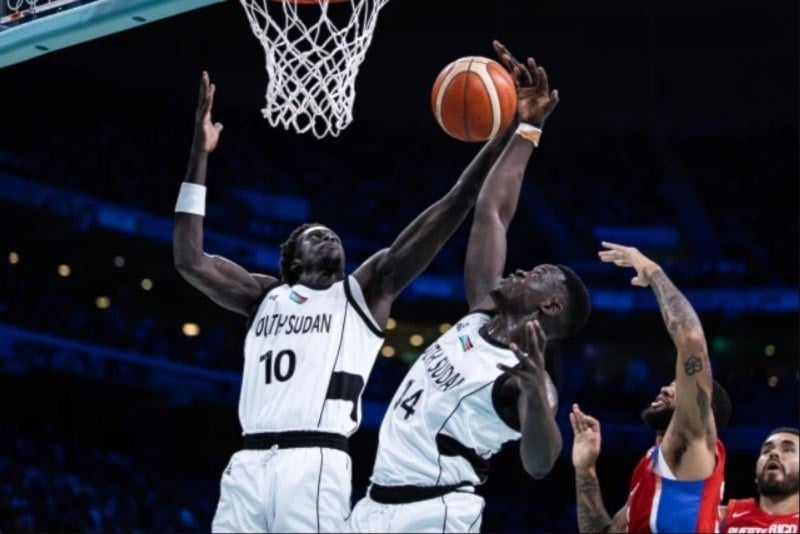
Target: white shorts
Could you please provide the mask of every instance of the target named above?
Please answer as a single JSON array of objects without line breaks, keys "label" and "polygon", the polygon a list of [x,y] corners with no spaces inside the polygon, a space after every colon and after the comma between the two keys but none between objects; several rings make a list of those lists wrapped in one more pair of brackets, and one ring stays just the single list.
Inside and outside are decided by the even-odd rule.
[{"label": "white shorts", "polygon": [[341,450],[320,447],[280,449],[276,448],[265,450],[241,450],[233,455],[221,479],[220,498],[211,528],[212,532],[344,532],[350,509],[351,485],[351,468],[349,455]]},{"label": "white shorts", "polygon": [[374,501],[367,495],[358,502],[351,515],[349,522],[350,531],[358,533],[375,533],[382,532],[391,533],[412,532],[419,533],[444,532],[471,533],[480,531],[483,509],[485,505],[484,499],[478,495],[469,492],[455,491],[435,498],[403,504],[382,504]]}]

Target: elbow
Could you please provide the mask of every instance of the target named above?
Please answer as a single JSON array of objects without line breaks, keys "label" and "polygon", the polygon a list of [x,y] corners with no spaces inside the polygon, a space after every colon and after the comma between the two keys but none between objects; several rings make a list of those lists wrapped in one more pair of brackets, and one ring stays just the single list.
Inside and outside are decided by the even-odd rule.
[{"label": "elbow", "polygon": [[536,458],[527,458],[523,457],[523,467],[530,477],[537,480],[542,479],[552,471],[560,452],[560,444],[557,446],[550,449],[547,454],[541,456]]},{"label": "elbow", "polygon": [[503,228],[507,230],[510,224],[510,217],[504,216],[500,209],[496,205],[484,203],[479,201],[475,209],[473,219],[474,220],[473,225],[483,226],[490,228]]},{"label": "elbow", "polygon": [[173,254],[174,265],[177,271],[182,274],[188,273],[192,271],[194,262],[186,255],[175,251],[174,256]]},{"label": "elbow", "polygon": [[698,325],[696,326],[691,326],[681,329],[676,337],[677,344],[686,352],[689,353],[707,352],[707,346],[706,339],[702,328]]},{"label": "elbow", "polygon": [[543,479],[552,470],[554,462],[547,465],[530,465],[525,462],[523,466],[528,475],[534,479],[539,480]]},{"label": "elbow", "polygon": [[197,277],[202,269],[202,261],[194,255],[180,252],[181,251],[176,250],[173,256],[174,266],[181,276],[186,279]]}]

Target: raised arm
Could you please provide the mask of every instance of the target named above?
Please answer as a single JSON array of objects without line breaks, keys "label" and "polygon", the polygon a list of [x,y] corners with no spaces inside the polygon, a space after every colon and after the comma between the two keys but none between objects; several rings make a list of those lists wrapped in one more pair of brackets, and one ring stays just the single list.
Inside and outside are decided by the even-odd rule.
[{"label": "raised arm", "polygon": [[626,513],[627,505],[617,512],[613,519],[609,515],[603,501],[596,469],[596,462],[601,450],[601,429],[599,421],[595,418],[582,412],[577,404],[573,404],[569,418],[573,432],[572,464],[575,470],[575,476],[578,528],[580,533],[599,532],[624,532],[626,528]]},{"label": "raised arm", "polygon": [[205,209],[205,185],[208,154],[215,149],[223,127],[221,123],[212,123],[211,115],[215,86],[209,82],[208,74],[204,71],[201,78],[199,100],[195,120],[195,129],[189,161],[176,212],[173,236],[173,254],[175,266],[183,278],[222,307],[248,316],[257,304],[265,288],[276,281],[273,276],[251,274],[240,266],[224,258],[206,254],[203,249],[203,216]]},{"label": "raised arm", "polygon": [[635,286],[653,288],[664,322],[677,350],[675,388],[675,408],[673,416],[661,443],[661,448],[668,463],[679,479],[686,480],[704,479],[712,473],[716,460],[715,456],[717,433],[711,405],[713,387],[712,372],[703,328],[693,307],[657,264],[632,247],[603,242],[607,250],[599,252],[601,259],[619,266],[636,268],[636,275],[631,282]]},{"label": "raised arm", "polygon": [[415,218],[397,237],[389,247],[378,252],[368,259],[355,271],[354,276],[364,290],[366,300],[375,319],[381,325],[385,324],[393,302],[403,289],[425,269],[460,225],[475,203],[482,184],[490,169],[501,152],[510,134],[510,130],[497,135],[486,144],[461,174],[454,186],[441,198]]},{"label": "raised arm", "polygon": [[469,309],[478,308],[502,276],[505,263],[507,246],[506,233],[516,210],[525,170],[545,120],[558,103],[558,92],[550,90],[546,72],[529,57],[526,65],[518,62],[503,45],[495,41],[494,46],[503,63],[514,74],[518,98],[517,116],[520,122],[520,128],[507,145],[489,174],[479,195],[469,238],[465,268],[465,288]]},{"label": "raised arm", "polygon": [[545,370],[544,356],[546,339],[543,331],[537,320],[525,324],[525,340],[522,349],[513,342],[510,347],[520,362],[513,368],[500,364],[496,366],[512,376],[518,391],[517,404],[521,432],[520,453],[523,466],[527,473],[538,480],[550,472],[562,448],[562,437],[555,420],[555,414],[557,410],[557,393]]}]

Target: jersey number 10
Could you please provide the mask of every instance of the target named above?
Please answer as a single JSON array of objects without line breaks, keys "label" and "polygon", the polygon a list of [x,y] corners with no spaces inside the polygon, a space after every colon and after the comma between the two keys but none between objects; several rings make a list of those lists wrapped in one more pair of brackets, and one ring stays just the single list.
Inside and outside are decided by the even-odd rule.
[{"label": "jersey number 10", "polygon": [[[273,351],[271,350],[258,359],[265,362],[265,384],[271,384],[274,375],[275,380],[279,382],[287,381],[294,374],[296,363],[295,353],[290,350],[282,350],[276,353],[273,360]],[[288,363],[283,363],[288,360]]]}]

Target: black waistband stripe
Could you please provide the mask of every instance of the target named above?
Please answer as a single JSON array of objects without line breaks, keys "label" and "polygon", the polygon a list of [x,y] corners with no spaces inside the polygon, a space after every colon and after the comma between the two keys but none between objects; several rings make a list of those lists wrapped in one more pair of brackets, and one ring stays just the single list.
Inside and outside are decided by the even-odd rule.
[{"label": "black waistband stripe", "polygon": [[473,486],[467,482],[454,485],[425,487],[427,486],[383,486],[376,484],[372,484],[369,488],[369,495],[372,500],[381,504],[405,504],[439,497],[466,487]]},{"label": "black waistband stripe", "polygon": [[288,431],[290,432],[260,433],[244,435],[244,450],[265,450],[277,445],[278,449],[303,448],[327,448],[340,450],[349,454],[347,438],[340,434],[309,431]]}]

